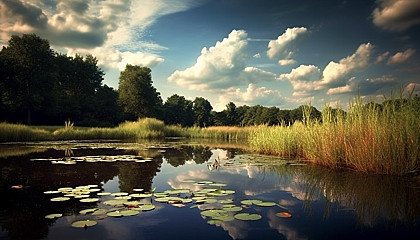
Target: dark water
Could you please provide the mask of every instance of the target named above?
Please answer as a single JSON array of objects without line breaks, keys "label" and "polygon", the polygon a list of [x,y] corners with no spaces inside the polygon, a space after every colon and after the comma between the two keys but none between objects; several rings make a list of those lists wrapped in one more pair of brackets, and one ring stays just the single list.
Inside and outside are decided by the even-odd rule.
[{"label": "dark water", "polygon": [[[1,171],[0,186],[0,239],[420,239],[420,186],[418,178],[407,178],[383,176],[368,176],[351,172],[339,172],[317,167],[296,165],[293,161],[253,154],[239,149],[192,144],[170,143],[122,143],[58,142],[9,145],[5,144],[0,145],[0,167]],[[118,193],[117,192],[137,193],[133,189],[143,188],[145,192],[161,193],[171,189],[188,189],[178,196],[184,199],[197,197],[201,189],[232,190],[227,196],[213,196],[215,203],[196,204],[196,200],[172,204],[156,201],[156,196],[129,200],[154,205],[154,210],[141,212],[135,216],[109,217],[103,215],[79,214],[81,210],[96,208],[121,211],[129,208],[125,206],[110,206],[103,203],[107,200],[114,199],[112,195],[98,196],[98,192]],[[43,193],[65,187],[75,188],[87,185],[100,189],[89,194],[89,198],[99,198],[98,202],[84,203],[71,196],[69,201],[55,202],[49,199],[63,196],[63,193],[49,194]],[[215,226],[208,223],[209,218],[201,215],[207,209],[221,209],[225,204],[222,199],[242,208],[240,212],[228,212],[229,221],[218,221]],[[245,221],[232,218],[237,213],[258,214],[262,219],[254,221]],[[72,227],[72,223],[85,219],[96,221],[96,225],[85,229]],[[248,199],[275,202],[275,206],[246,205],[240,202]],[[45,215],[61,212],[62,218],[46,219]],[[77,161],[72,164],[53,164],[54,160]],[[277,217],[278,212],[286,212],[291,214],[290,218]],[[108,161],[113,156],[119,161]]]}]

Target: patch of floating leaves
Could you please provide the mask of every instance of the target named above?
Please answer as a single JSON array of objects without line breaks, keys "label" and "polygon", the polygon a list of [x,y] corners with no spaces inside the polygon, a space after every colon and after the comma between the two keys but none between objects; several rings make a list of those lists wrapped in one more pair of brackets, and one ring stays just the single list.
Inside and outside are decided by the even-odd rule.
[{"label": "patch of floating leaves", "polygon": [[[96,185],[79,186],[74,188],[70,187],[63,187],[56,190],[45,191],[44,194],[54,196],[49,200],[54,201],[68,201],[72,198],[82,203],[88,204],[92,203],[97,204],[99,203],[98,207],[82,209],[78,214],[85,215],[85,218],[90,216],[93,218],[71,223],[73,227],[87,228],[97,224],[97,220],[101,220],[108,217],[126,217],[139,215],[141,212],[154,210],[156,207],[152,202],[166,203],[178,207],[184,207],[189,203],[191,208],[199,208],[201,216],[206,219],[208,224],[219,226],[224,222],[236,220],[245,221],[256,221],[262,218],[261,214],[251,212],[250,206],[265,207],[273,207],[277,206],[285,208],[272,201],[264,201],[256,199],[245,199],[240,202],[240,206],[234,204],[233,196],[236,191],[222,188],[227,184],[208,181],[202,181],[187,180],[182,183],[190,183],[195,188],[200,188],[195,191],[187,188],[177,189],[170,189],[163,192],[155,192],[155,188],[150,192],[144,192],[144,189],[137,188],[133,189],[131,194],[127,192],[104,192]],[[280,212],[275,215],[284,218],[290,218],[291,214],[287,212]],[[63,214],[50,214],[44,217],[50,219],[59,218]],[[63,196],[55,196],[58,194],[63,194]],[[242,212],[245,207],[247,212]]]},{"label": "patch of floating leaves", "polygon": [[54,164],[73,165],[78,163],[79,162],[86,162],[90,163],[103,162],[118,162],[116,161],[125,162],[134,162],[141,163],[150,162],[154,160],[152,159],[135,155],[121,155],[111,156],[105,155],[103,156],[89,156],[73,157],[55,158],[51,158],[29,159],[32,161],[48,161]]}]

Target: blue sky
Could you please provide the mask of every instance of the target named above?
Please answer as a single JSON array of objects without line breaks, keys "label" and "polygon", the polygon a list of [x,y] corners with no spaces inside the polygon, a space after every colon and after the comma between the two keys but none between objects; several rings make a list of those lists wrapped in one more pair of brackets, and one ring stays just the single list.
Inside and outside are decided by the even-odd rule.
[{"label": "blue sky", "polygon": [[199,96],[209,100],[215,110],[221,111],[230,100],[237,105],[251,105],[276,106],[282,109],[290,109],[309,103],[320,109],[325,105],[346,107],[351,99],[358,94],[365,98],[380,101],[383,94],[396,93],[400,90],[420,92],[420,58],[419,53],[420,31],[420,0],[322,0],[318,1],[306,0],[283,1],[279,0],[70,0],[0,0],[0,45],[6,45],[12,34],[34,33],[50,41],[52,48],[69,55],[80,54],[93,54],[99,61],[100,66],[106,73],[104,83],[117,89],[119,74],[128,63],[152,68],[153,83],[164,99],[174,94],[182,95],[191,100]]}]

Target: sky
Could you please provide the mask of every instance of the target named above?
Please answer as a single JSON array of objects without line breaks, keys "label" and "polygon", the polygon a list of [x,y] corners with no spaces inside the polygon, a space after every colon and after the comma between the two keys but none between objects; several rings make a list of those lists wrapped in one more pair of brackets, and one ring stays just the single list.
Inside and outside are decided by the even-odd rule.
[{"label": "sky", "polygon": [[240,0],[0,0],[0,46],[5,46],[12,35],[34,33],[50,42],[52,49],[72,56],[76,54],[92,54],[105,74],[103,83],[118,90],[119,76],[127,64],[151,67],[153,84],[164,100],[176,93],[192,101],[198,96],[209,100],[215,111],[222,111],[230,101],[238,106],[247,105],[277,106],[281,109],[293,109],[306,103],[321,109],[326,106],[347,108],[354,97],[359,95],[367,101],[381,101],[383,97],[398,96],[401,91],[420,94],[420,0],[414,0]]}]

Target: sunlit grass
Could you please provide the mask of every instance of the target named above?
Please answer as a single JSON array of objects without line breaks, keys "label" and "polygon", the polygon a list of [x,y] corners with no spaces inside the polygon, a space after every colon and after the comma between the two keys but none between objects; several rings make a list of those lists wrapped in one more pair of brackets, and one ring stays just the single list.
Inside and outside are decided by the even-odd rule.
[{"label": "sunlit grass", "polygon": [[5,142],[51,140],[83,140],[106,139],[156,139],[168,137],[179,137],[197,139],[206,139],[245,142],[249,144],[251,149],[260,153],[304,159],[315,164],[327,166],[331,168],[345,168],[367,173],[384,174],[397,174],[418,173],[420,169],[420,124],[418,100],[408,99],[391,99],[385,105],[369,104],[363,104],[361,98],[357,97],[350,105],[347,114],[343,111],[333,112],[328,106],[322,110],[322,121],[310,119],[310,107],[303,108],[303,121],[298,121],[291,125],[282,124],[277,126],[269,126],[265,125],[248,127],[209,127],[205,128],[193,127],[185,128],[178,126],[167,126],[160,120],[149,118],[145,118],[132,122],[125,122],[114,128],[80,128],[73,126],[71,122],[67,122],[66,126],[55,130],[37,127],[30,127],[19,124],[0,123],[0,141]]},{"label": "sunlit grass", "polygon": [[398,174],[415,173],[419,171],[420,167],[420,120],[418,116],[418,112],[412,100],[408,100],[402,107],[397,107],[401,101],[397,100],[391,101],[380,109],[376,104],[366,105],[362,104],[361,98],[357,98],[351,105],[347,114],[332,117],[330,110],[323,111],[323,123],[313,120],[304,120],[304,122],[297,122],[291,126],[261,127],[250,135],[250,145],[254,150],[259,152],[284,156],[292,156],[301,157],[316,164],[323,165],[333,168],[346,168],[368,173],[391,174]]}]

